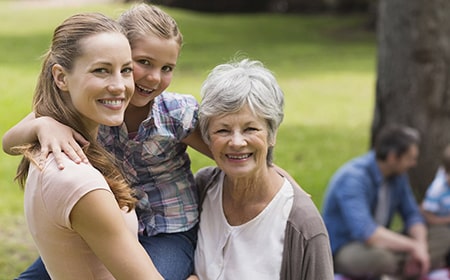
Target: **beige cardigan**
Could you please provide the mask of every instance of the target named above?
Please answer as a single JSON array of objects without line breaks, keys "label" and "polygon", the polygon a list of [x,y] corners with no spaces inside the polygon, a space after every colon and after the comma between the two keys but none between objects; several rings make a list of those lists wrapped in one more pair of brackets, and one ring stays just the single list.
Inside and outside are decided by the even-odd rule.
[{"label": "beige cardigan", "polygon": [[[333,280],[333,264],[328,234],[321,216],[317,208],[308,194],[303,191],[296,182],[289,180],[294,187],[294,202],[286,225],[284,246],[280,279],[285,280]],[[219,176],[222,171],[216,167],[207,167],[200,170],[196,173],[195,177],[200,199],[200,208],[209,188],[215,185]]]}]

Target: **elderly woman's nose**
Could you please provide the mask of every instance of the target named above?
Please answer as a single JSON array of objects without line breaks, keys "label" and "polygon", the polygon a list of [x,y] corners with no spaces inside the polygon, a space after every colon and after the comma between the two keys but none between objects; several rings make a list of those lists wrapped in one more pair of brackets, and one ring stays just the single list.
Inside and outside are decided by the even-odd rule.
[{"label": "elderly woman's nose", "polygon": [[239,146],[246,145],[246,140],[243,134],[239,132],[234,132],[231,136],[229,143],[231,145],[235,146]]}]

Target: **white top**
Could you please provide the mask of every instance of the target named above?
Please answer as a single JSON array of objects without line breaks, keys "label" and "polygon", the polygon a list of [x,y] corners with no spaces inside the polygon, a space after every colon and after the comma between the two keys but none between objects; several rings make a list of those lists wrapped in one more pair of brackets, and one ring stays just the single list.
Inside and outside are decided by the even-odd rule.
[{"label": "white top", "polygon": [[440,167],[438,170],[434,179],[427,190],[422,204],[424,209],[439,216],[444,217],[450,215],[450,186],[447,180],[447,176],[445,171],[443,167]]},{"label": "white top", "polygon": [[[106,181],[99,171],[89,164],[77,164],[64,156],[64,170],[59,170],[52,153],[47,160],[44,169],[41,171],[31,162],[24,195],[25,213],[29,229],[41,256],[52,279],[81,279],[86,280],[115,279],[101,262],[83,239],[72,227],[70,220],[70,214],[75,204],[86,194],[91,191],[100,189],[113,195]],[[135,211],[123,212],[123,216],[128,229],[137,236],[137,219]]]},{"label": "white top", "polygon": [[195,271],[200,280],[252,279],[269,280],[279,279],[280,275],[285,230],[287,221],[293,202],[293,189],[289,182],[285,179],[283,186],[263,211],[252,220],[242,225],[236,226],[229,225],[223,212],[222,197],[223,181],[224,175],[222,174],[217,184],[209,189],[203,203],[200,221],[200,228],[198,234],[198,241],[195,253]]}]

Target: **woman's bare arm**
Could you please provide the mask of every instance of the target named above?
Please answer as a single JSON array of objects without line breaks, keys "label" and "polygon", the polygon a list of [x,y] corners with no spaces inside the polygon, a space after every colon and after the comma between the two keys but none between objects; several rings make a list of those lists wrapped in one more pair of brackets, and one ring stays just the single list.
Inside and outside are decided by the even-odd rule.
[{"label": "woman's bare arm", "polygon": [[207,156],[212,159],[212,154],[207,144],[203,141],[199,128],[197,127],[194,132],[193,132],[187,137],[182,140],[182,142],[199,152]]},{"label": "woman's bare arm", "polygon": [[139,242],[137,236],[128,229],[113,194],[105,190],[96,189],[88,193],[79,200],[71,211],[70,218],[73,229],[79,233],[93,251],[113,275],[116,279],[131,280],[140,280],[163,279],[155,267],[149,256]]}]

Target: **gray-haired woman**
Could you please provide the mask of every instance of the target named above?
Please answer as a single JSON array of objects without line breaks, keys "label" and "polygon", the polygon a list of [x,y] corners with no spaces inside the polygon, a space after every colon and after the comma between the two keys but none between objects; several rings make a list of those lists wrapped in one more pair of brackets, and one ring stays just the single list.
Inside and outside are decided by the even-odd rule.
[{"label": "gray-haired woman", "polygon": [[195,260],[196,275],[201,279],[333,279],[333,266],[328,235],[319,212],[310,198],[296,183],[286,178],[272,162],[277,130],[283,119],[284,96],[273,74],[258,61],[244,60],[220,65],[214,68],[202,86],[202,100],[200,108],[200,128],[205,141],[209,146],[217,166],[201,169],[196,175],[196,181],[203,201]]}]

